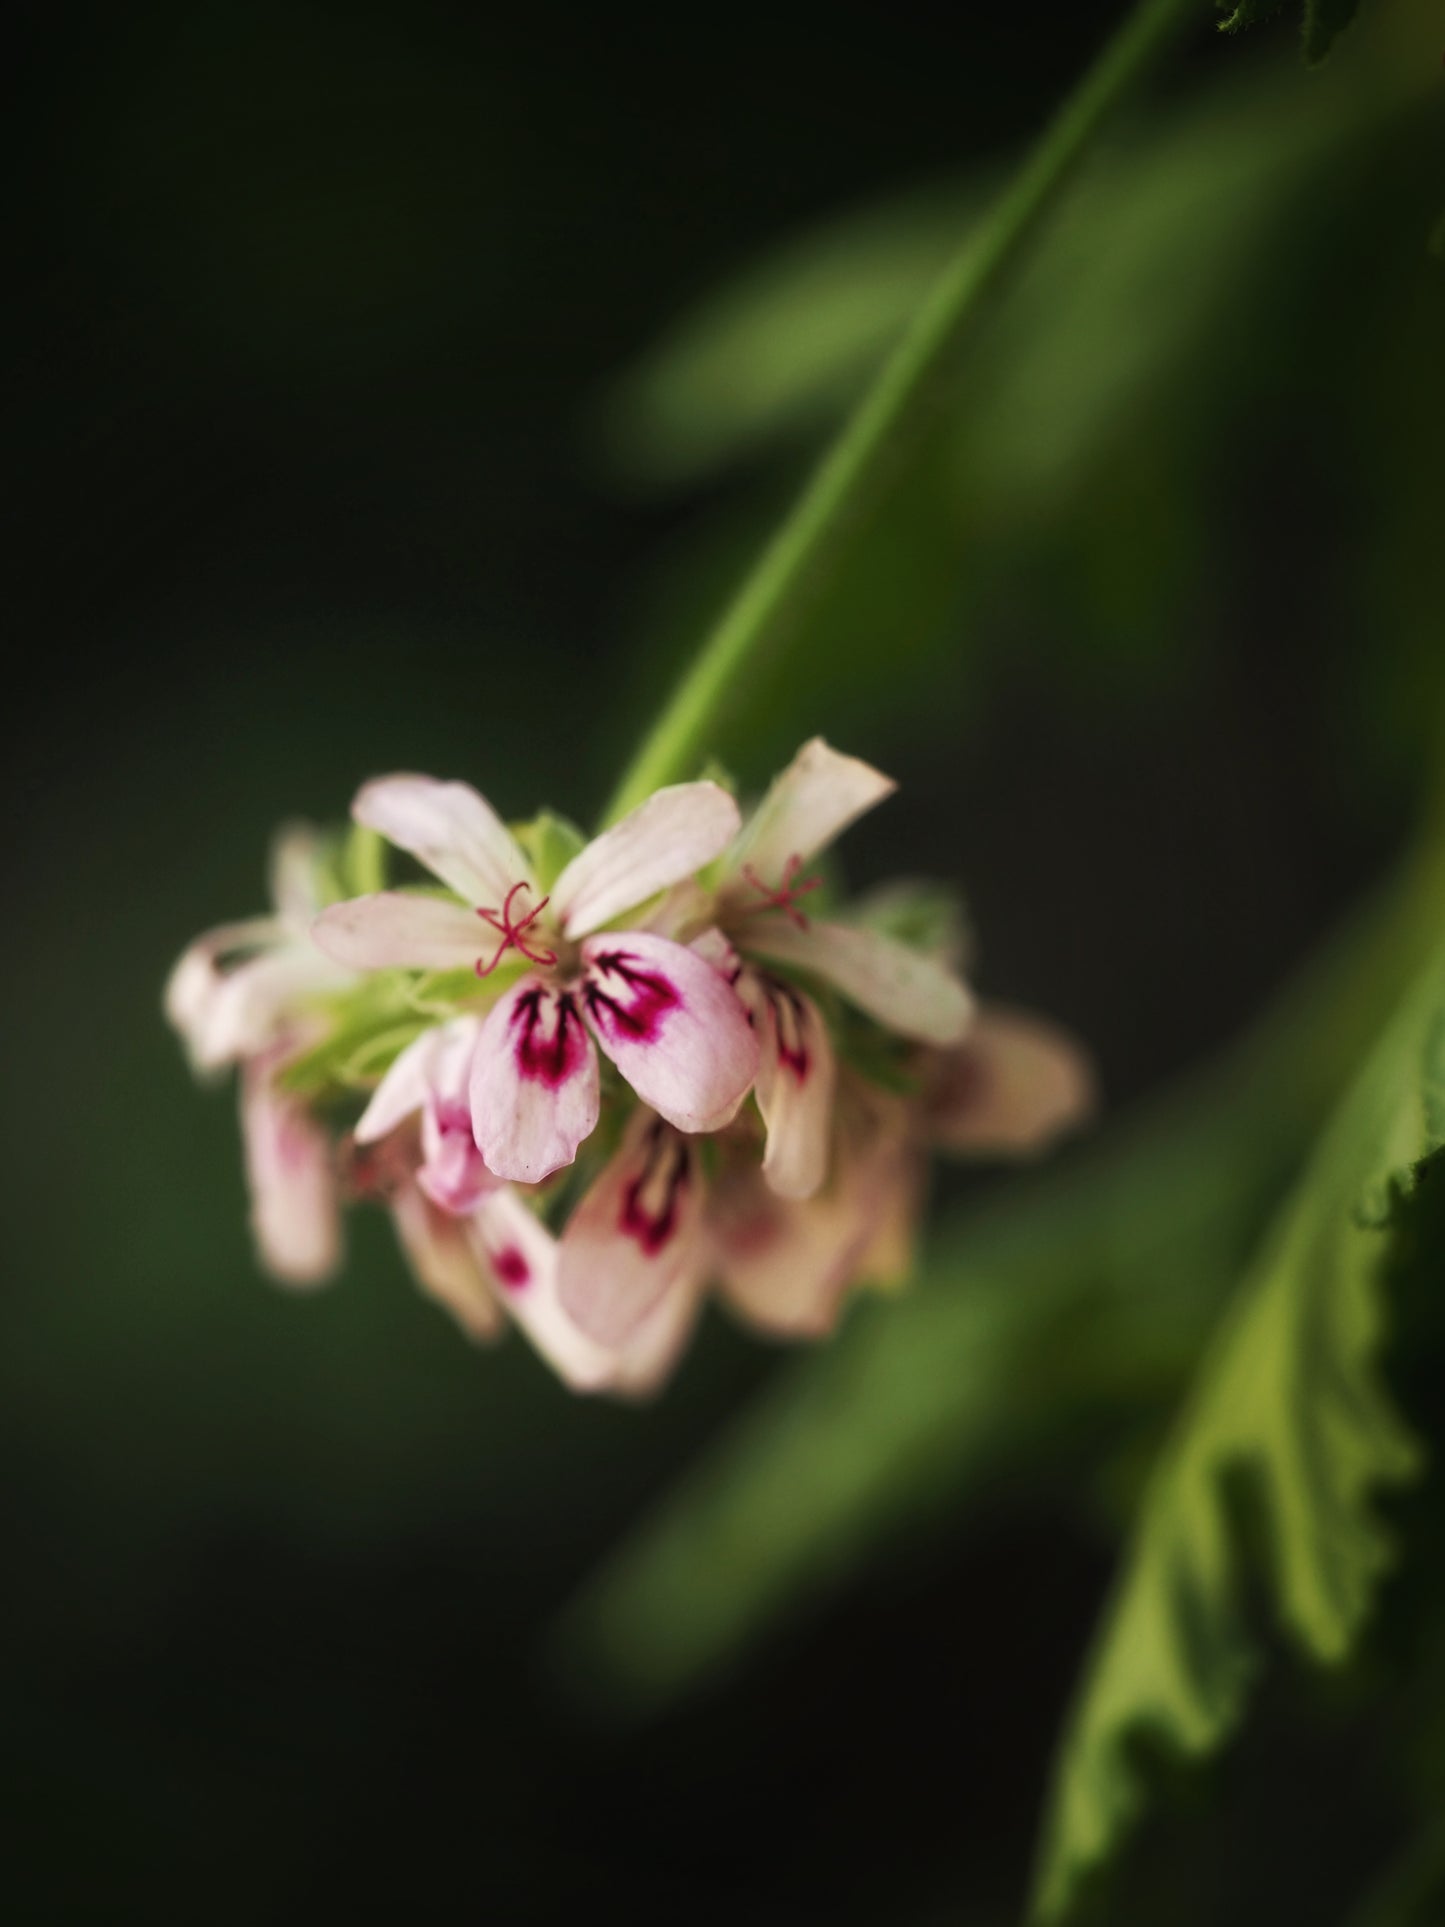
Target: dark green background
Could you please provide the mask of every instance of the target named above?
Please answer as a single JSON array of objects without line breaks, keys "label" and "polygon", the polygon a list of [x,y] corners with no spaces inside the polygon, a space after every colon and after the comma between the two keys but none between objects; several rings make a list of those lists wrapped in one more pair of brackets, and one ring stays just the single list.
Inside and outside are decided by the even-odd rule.
[{"label": "dark green background", "polygon": [[[345,1279],[311,1300],[273,1292],[251,1264],[231,1097],[195,1091],[158,1012],[165,969],[195,930],[260,907],[265,842],[282,816],[337,817],[364,776],[401,766],[472,779],[506,812],[595,810],[694,636],[643,640],[653,570],[731,497],[643,498],[611,483],[588,422],[611,377],[685,304],[798,222],[1008,154],[1096,47],[1113,10],[696,9],[646,17],[579,8],[142,4],[27,10],[7,117],[23,282],[11,465],[20,541],[5,719],[8,822],[5,1328],[0,1393],[7,1442],[8,1914],[19,1921],[333,1921],[385,1906],[397,1920],[791,1922],[1007,1918],[1024,1869],[1048,1747],[1112,1555],[1106,1535],[1054,1488],[1008,1490],[971,1540],[904,1557],[743,1677],[650,1729],[617,1729],[551,1686],[536,1662],[545,1624],[616,1534],[780,1361],[715,1318],[662,1403],[641,1413],[570,1400],[518,1342],[479,1356],[406,1283],[382,1221],[357,1220]],[[1228,448],[1197,552],[1205,643],[1164,668],[1076,648],[1068,665],[1022,620],[968,700],[890,700],[886,654],[866,704],[813,642],[806,708],[743,702],[724,748],[746,782],[816,729],[898,773],[903,794],[849,845],[857,878],[927,870],[964,885],[982,934],[985,988],[1051,1009],[1094,1042],[1115,1108],[1207,1055],[1248,1016],[1400,838],[1409,811],[1409,763],[1356,742],[1370,636],[1322,559],[1347,540],[1363,474],[1320,383]],[[1367,1761],[1347,1727],[1320,1743],[1292,1704],[1225,1770],[1189,1917],[1316,1920],[1381,1848]],[[1231,62],[1293,60],[1288,32],[1246,49],[1199,32],[1175,85],[1208,88]]]}]

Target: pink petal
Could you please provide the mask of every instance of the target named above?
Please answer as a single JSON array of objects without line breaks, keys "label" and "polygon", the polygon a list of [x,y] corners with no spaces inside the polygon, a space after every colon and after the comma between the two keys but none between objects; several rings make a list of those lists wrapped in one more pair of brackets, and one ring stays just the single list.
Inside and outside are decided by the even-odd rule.
[{"label": "pink petal", "polygon": [[780,914],[766,914],[749,918],[736,935],[741,950],[799,967],[829,983],[883,1026],[905,1037],[941,1045],[958,1043],[966,1035],[974,1013],[974,1001],[962,981],[931,957],[877,931],[812,920],[801,930]]},{"label": "pink petal", "polygon": [[1062,1029],[1036,1017],[995,1005],[985,1005],[963,1045],[925,1058],[925,1117],[932,1139],[943,1149],[977,1155],[1023,1155],[1040,1151],[1077,1126],[1096,1108],[1094,1069],[1082,1047]]},{"label": "pink petal", "polygon": [[758,1062],[758,1043],[741,1003],[725,979],[707,961],[666,938],[635,932],[589,938],[582,947],[586,973],[580,994],[589,1022],[601,1046],[642,1100],[678,1129],[691,1132],[717,1129],[731,1118],[753,1082]]},{"label": "pink petal", "polygon": [[188,946],[172,969],[164,991],[164,1010],[168,1021],[181,1036],[195,1069],[210,1069],[232,1060],[230,1051],[216,1044],[216,1000],[229,975],[222,960],[262,951],[282,941],[283,931],[276,919],[267,916],[213,928]]},{"label": "pink petal", "polygon": [[738,987],[753,1014],[761,1045],[755,1092],[768,1134],[762,1172],[773,1190],[784,1197],[807,1198],[821,1188],[827,1174],[836,1081],[836,1062],[828,1030],[814,1002],[795,988],[760,972],[748,971]]},{"label": "pink petal", "polygon": [[610,1385],[617,1371],[616,1357],[576,1327],[561,1305],[557,1289],[557,1242],[513,1190],[504,1187],[485,1200],[468,1223],[468,1235],[481,1262],[486,1266],[499,1300],[539,1353],[574,1391],[594,1391]]},{"label": "pink petal", "polygon": [[338,1188],[333,1148],[327,1134],[299,1101],[280,1091],[273,1080],[277,1064],[274,1055],[248,1063],[242,1082],[241,1117],[247,1179],[251,1198],[251,1224],[262,1263],[279,1281],[306,1287],[324,1282],[335,1269],[340,1255]]},{"label": "pink petal", "polygon": [[801,748],[790,765],[777,777],[751,817],[729,866],[735,870],[746,862],[764,882],[777,886],[790,859],[806,860],[832,843],[855,819],[894,793],[897,783],[861,760],[835,752],[822,738],[814,738]]},{"label": "pink petal", "polygon": [[369,781],[358,793],[351,808],[354,819],[413,855],[473,907],[498,907],[514,884],[532,879],[525,857],[489,804],[469,785],[410,774],[398,774]]},{"label": "pink petal", "polygon": [[482,1019],[468,1015],[424,1031],[402,1051],[384,1074],[353,1132],[357,1144],[373,1143],[394,1130],[404,1119],[423,1108],[431,1096],[463,1100],[468,1095],[472,1062],[482,1027]]},{"label": "pink petal", "polygon": [[394,892],[384,892],[331,905],[313,922],[312,935],[316,946],[333,960],[355,969],[368,970],[396,967],[436,970],[470,968],[494,946],[489,932],[472,911],[458,904],[430,897]]},{"label": "pink petal", "polygon": [[769,1189],[756,1166],[741,1167],[718,1184],[708,1218],[723,1296],[751,1325],[770,1334],[798,1338],[821,1337],[835,1326],[858,1256],[866,1245],[870,1230],[861,1205],[837,1182],[825,1193],[805,1201],[782,1199]]},{"label": "pink petal", "polygon": [[475,1140],[489,1169],[501,1178],[533,1184],[573,1161],[577,1147],[595,1128],[599,1110],[599,1074],[595,1049],[580,1019],[577,997],[528,976],[499,1001],[485,1021],[474,1059],[470,1095]]},{"label": "pink petal", "polygon": [[834,1327],[849,1288],[865,1280],[895,1282],[899,1257],[907,1254],[920,1203],[920,1159],[911,1142],[903,1101],[853,1082],[840,1096],[834,1172],[826,1188],[805,1201],[780,1198],[768,1186],[754,1165],[735,1159],[718,1180],[709,1200],[709,1224],[724,1297],[753,1325],[777,1335],[817,1338]]},{"label": "pink petal", "polygon": [[670,1377],[687,1347],[703,1305],[701,1282],[685,1278],[668,1290],[619,1351],[609,1389],[632,1400],[652,1397]]},{"label": "pink petal", "polygon": [[722,788],[712,782],[697,782],[661,789],[624,819],[588,844],[565,868],[552,891],[552,912],[567,936],[581,938],[696,871],[721,853],[736,833],[740,820],[736,803]]},{"label": "pink petal", "polygon": [[671,1289],[700,1277],[703,1254],[700,1239],[703,1198],[701,1174],[693,1145],[651,1112],[638,1111],[620,1147],[573,1212],[561,1239],[558,1281],[560,1301],[579,1328],[601,1345],[616,1348],[627,1342]]},{"label": "pink petal", "polygon": [[435,1208],[414,1184],[402,1183],[391,1198],[393,1225],[418,1287],[449,1311],[466,1334],[478,1342],[496,1338],[504,1325],[504,1315],[492,1283],[492,1268],[477,1255],[468,1229],[461,1221]]}]

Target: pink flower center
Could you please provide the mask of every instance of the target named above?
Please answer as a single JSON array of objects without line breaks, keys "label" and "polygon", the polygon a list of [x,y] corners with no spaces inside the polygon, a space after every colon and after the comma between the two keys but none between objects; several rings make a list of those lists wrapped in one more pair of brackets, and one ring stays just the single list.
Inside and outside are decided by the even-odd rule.
[{"label": "pink flower center", "polygon": [[531,886],[523,880],[510,888],[500,911],[480,907],[475,914],[501,934],[501,940],[489,962],[485,963],[479,958],[475,966],[478,977],[486,977],[495,970],[508,950],[514,948],[529,961],[540,966],[552,966],[557,960],[555,951],[531,947],[527,940],[527,932],[551,899],[546,897],[517,921],[513,922],[512,905],[519,892],[530,891]]},{"label": "pink flower center", "polygon": [[762,910],[780,909],[798,929],[805,930],[809,927],[806,915],[797,908],[796,899],[820,887],[822,880],[820,876],[799,878],[803,858],[795,853],[786,861],[780,885],[774,888],[763,881],[751,865],[743,865],[741,873],[746,882],[763,896]]}]

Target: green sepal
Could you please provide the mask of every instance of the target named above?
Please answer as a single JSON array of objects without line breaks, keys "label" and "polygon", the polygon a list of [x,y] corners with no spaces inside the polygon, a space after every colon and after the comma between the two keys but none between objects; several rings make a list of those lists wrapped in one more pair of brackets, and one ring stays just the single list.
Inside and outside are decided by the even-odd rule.
[{"label": "green sepal", "polygon": [[512,826],[512,832],[528,857],[539,889],[544,895],[551,890],[564,869],[586,846],[587,838],[571,821],[549,810],[544,810],[528,822]]},{"label": "green sepal", "polygon": [[353,824],[346,836],[340,852],[339,870],[343,886],[342,895],[348,897],[376,894],[386,888],[386,844],[379,832],[360,824]]},{"label": "green sepal", "polygon": [[946,885],[923,879],[905,879],[877,889],[854,902],[851,920],[925,954],[959,965],[972,949],[967,914],[960,894]]}]

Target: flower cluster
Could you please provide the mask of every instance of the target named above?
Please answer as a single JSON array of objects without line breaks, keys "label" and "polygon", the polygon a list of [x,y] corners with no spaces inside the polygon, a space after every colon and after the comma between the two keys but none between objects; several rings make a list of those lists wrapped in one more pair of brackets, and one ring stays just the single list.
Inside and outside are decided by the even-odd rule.
[{"label": "flower cluster", "polygon": [[[343,1199],[383,1201],[417,1282],[482,1340],[514,1321],[570,1386],[636,1394],[657,1387],[678,1359],[710,1290],[760,1331],[799,1337],[827,1333],[855,1285],[896,1283],[907,1273],[931,1148],[1007,1157],[1036,1151],[1077,1122],[1091,1105],[1091,1073],[1077,1045],[1042,1020],[976,1003],[960,974],[958,937],[921,892],[898,888],[834,915],[819,860],[846,827],[893,792],[889,778],[818,740],[807,743],[744,822],[729,791],[710,780],[667,787],[590,842],[551,814],[509,829],[472,787],[409,774],[376,779],[360,789],[346,846],[291,828],[277,845],[273,915],[210,931],[183,954],[167,986],[166,1009],[199,1072],[240,1065],[242,1123],[256,1243],[267,1269],[297,1286],[324,1281],[338,1264]],[[413,881],[381,889],[386,845],[418,865]]]}]

